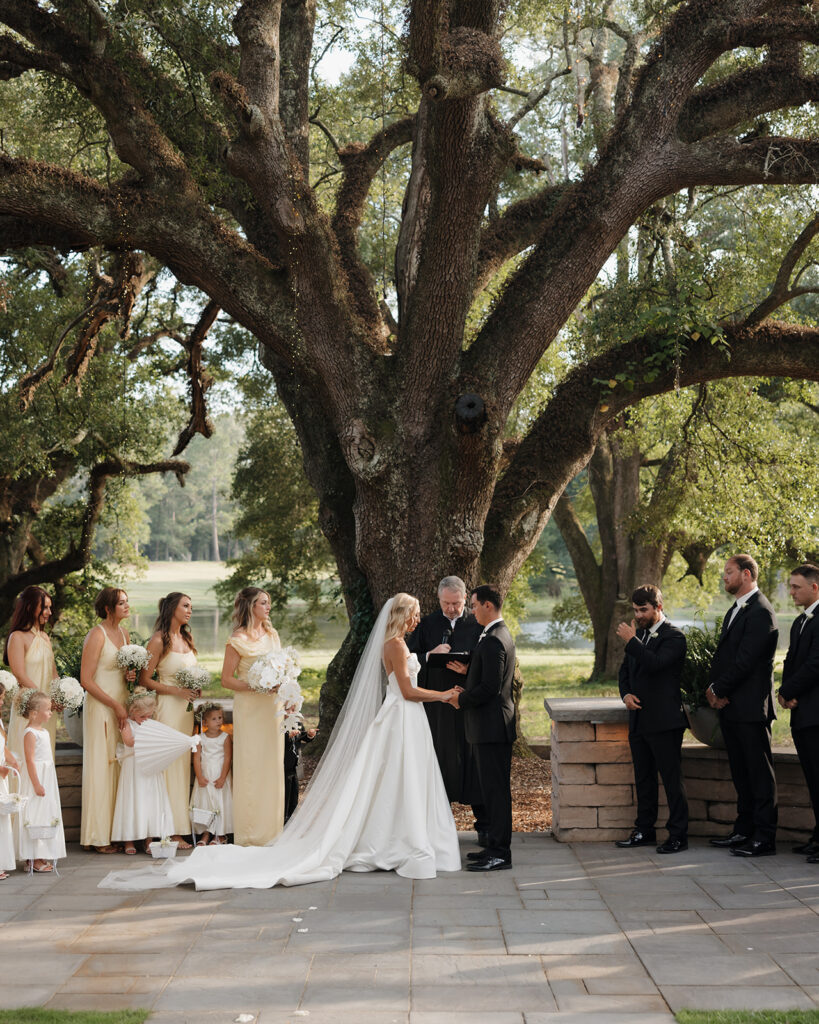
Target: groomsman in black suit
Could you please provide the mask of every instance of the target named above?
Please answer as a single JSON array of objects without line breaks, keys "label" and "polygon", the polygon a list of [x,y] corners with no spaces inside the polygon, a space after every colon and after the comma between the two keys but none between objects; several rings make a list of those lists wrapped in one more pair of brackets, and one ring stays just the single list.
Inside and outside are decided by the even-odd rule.
[{"label": "groomsman in black suit", "polygon": [[[421,667],[420,686],[432,690],[445,691],[462,682],[462,676],[445,665],[430,665],[429,654],[443,655],[451,652],[473,652],[482,628],[470,613],[466,613],[466,586],[458,576],[447,576],[438,584],[439,609],[422,618],[417,628],[406,640],[409,650],[418,656]],[[475,805],[480,802],[480,794],[474,766],[464,732],[464,717],[447,703],[430,701],[424,704],[436,754],[449,801]],[[480,834],[485,831],[485,823],[477,820],[476,827]]]},{"label": "groomsman in black suit", "polygon": [[778,697],[780,706],[791,709],[791,730],[794,742],[807,783],[815,820],[814,829],[808,842],[793,847],[793,852],[808,855],[808,863],[819,863],[819,613],[819,565],[803,564],[794,569],[790,577],[789,586],[791,597],[803,610],[791,626],[789,649],[784,662],[782,681]]},{"label": "groomsman in black suit", "polygon": [[669,814],[666,826],[669,834],[665,842],[655,848],[659,854],[672,854],[687,850],[688,808],[682,775],[681,749],[686,720],[681,701],[680,680],[686,652],[685,635],[669,623],[663,612],[662,595],[658,587],[644,584],[631,594],[634,618],[631,624],[621,623],[617,628],[617,635],[626,642],[625,655],[619,674],[619,693],[629,712],[629,740],[633,764],[637,801],[637,814],[634,829],[628,839],[617,841],[615,845],[624,849],[656,843],[655,828],[658,811],[658,770],[666,793]]},{"label": "groomsman in black suit", "polygon": [[478,853],[468,854],[470,871],[491,871],[511,868],[512,805],[510,776],[512,748],[516,735],[512,684],[515,668],[515,647],[508,629],[501,616],[502,598],[494,587],[481,585],[471,593],[471,611],[483,629],[467,671],[463,691],[452,700],[453,706],[463,708],[466,738],[473,747],[488,831],[486,848]]},{"label": "groomsman in black suit", "polygon": [[758,857],[776,854],[777,793],[771,748],[770,722],[775,718],[773,694],[773,665],[778,636],[776,617],[769,602],[758,589],[758,565],[750,555],[741,554],[731,557],[725,564],[723,579],[725,590],[737,599],[723,620],[721,636],[712,662],[707,696],[711,706],[718,709],[733,782],[737,793],[737,816],[730,836],[709,840],[712,845],[731,849],[732,854],[744,857]]}]

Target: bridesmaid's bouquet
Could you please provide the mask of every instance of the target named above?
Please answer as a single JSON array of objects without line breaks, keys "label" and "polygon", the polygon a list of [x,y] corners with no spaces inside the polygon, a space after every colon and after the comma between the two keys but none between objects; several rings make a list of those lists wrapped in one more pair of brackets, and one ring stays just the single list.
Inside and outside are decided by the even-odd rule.
[{"label": "bridesmaid's bouquet", "polygon": [[0,683],[4,688],[6,697],[11,701],[14,697],[18,688],[18,683],[16,677],[10,672],[6,670],[0,670]]},{"label": "bridesmaid's bouquet", "polygon": [[131,694],[137,684],[140,671],[147,666],[150,660],[150,654],[143,646],[135,644],[127,644],[118,649],[116,663],[118,667],[126,672],[133,670],[137,673],[134,682],[127,681],[128,690]]},{"label": "bridesmaid's bouquet", "polygon": [[[177,672],[174,677],[174,681],[178,687],[196,691],[200,697],[202,689],[211,683],[211,675],[209,671],[199,666],[192,666],[190,667],[184,667]],[[193,711],[193,703],[189,701],[186,708],[187,711]]]},{"label": "bridesmaid's bouquet", "polygon": [[253,691],[261,693],[270,693],[277,692],[284,704],[282,730],[286,731],[295,727],[301,719],[300,710],[303,703],[303,699],[297,679],[301,671],[300,660],[295,647],[289,646],[277,651],[271,652],[257,659],[248,671],[248,684]]},{"label": "bridesmaid's bouquet", "polygon": [[63,677],[53,682],[51,686],[50,695],[53,703],[58,710],[76,712],[83,706],[85,692],[79,682],[74,677]]}]

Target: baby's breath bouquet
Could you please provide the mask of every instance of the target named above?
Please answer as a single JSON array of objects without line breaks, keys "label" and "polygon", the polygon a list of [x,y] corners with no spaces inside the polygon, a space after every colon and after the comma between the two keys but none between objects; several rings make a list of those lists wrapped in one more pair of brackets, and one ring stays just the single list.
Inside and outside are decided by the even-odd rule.
[{"label": "baby's breath bouquet", "polygon": [[[189,667],[184,667],[177,672],[174,677],[175,682],[178,687],[196,691],[201,696],[202,689],[211,683],[211,676],[209,671],[202,667],[196,665]],[[193,703],[189,701],[186,708],[187,711],[193,711]]]},{"label": "baby's breath bouquet", "polygon": [[[248,673],[248,684],[252,690],[262,693],[272,693],[277,691],[285,706],[282,727],[283,731],[294,727],[293,721],[297,724],[301,717],[299,713],[303,700],[297,681],[301,668],[298,653],[294,647],[289,646],[277,651],[270,652],[254,662]],[[295,708],[295,712],[291,712],[289,708]]]},{"label": "baby's breath bouquet", "polygon": [[139,678],[139,674],[148,664],[150,660],[150,654],[143,646],[135,644],[127,644],[118,649],[116,663],[118,667],[126,672],[133,670],[137,673],[134,682],[126,681],[129,692],[133,692]]},{"label": "baby's breath bouquet", "polygon": [[0,682],[5,690],[5,694],[9,701],[13,700],[18,688],[18,683],[16,677],[10,672],[6,670],[0,670]]},{"label": "baby's breath bouquet", "polygon": [[75,712],[81,708],[84,700],[85,692],[79,682],[74,677],[66,677],[53,681],[50,693],[52,701],[57,708],[64,711]]}]

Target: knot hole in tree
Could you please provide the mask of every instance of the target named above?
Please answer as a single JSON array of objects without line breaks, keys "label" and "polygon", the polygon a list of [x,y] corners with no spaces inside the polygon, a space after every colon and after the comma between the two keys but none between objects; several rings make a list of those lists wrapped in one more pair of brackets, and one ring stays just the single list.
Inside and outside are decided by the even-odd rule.
[{"label": "knot hole in tree", "polygon": [[480,430],[487,418],[485,403],[479,395],[472,393],[465,393],[457,398],[455,405],[455,411],[458,427],[461,433],[475,433]]}]

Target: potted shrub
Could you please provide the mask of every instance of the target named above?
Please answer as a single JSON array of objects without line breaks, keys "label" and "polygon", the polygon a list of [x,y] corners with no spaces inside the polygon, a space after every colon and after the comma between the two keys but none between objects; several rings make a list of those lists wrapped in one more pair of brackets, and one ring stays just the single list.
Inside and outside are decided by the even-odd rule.
[{"label": "potted shrub", "polygon": [[687,651],[681,681],[683,704],[692,734],[701,742],[716,748],[726,749],[720,726],[718,712],[709,705],[706,696],[709,680],[710,667],[720,638],[722,620],[718,619],[712,627],[690,627],[686,629]]}]

